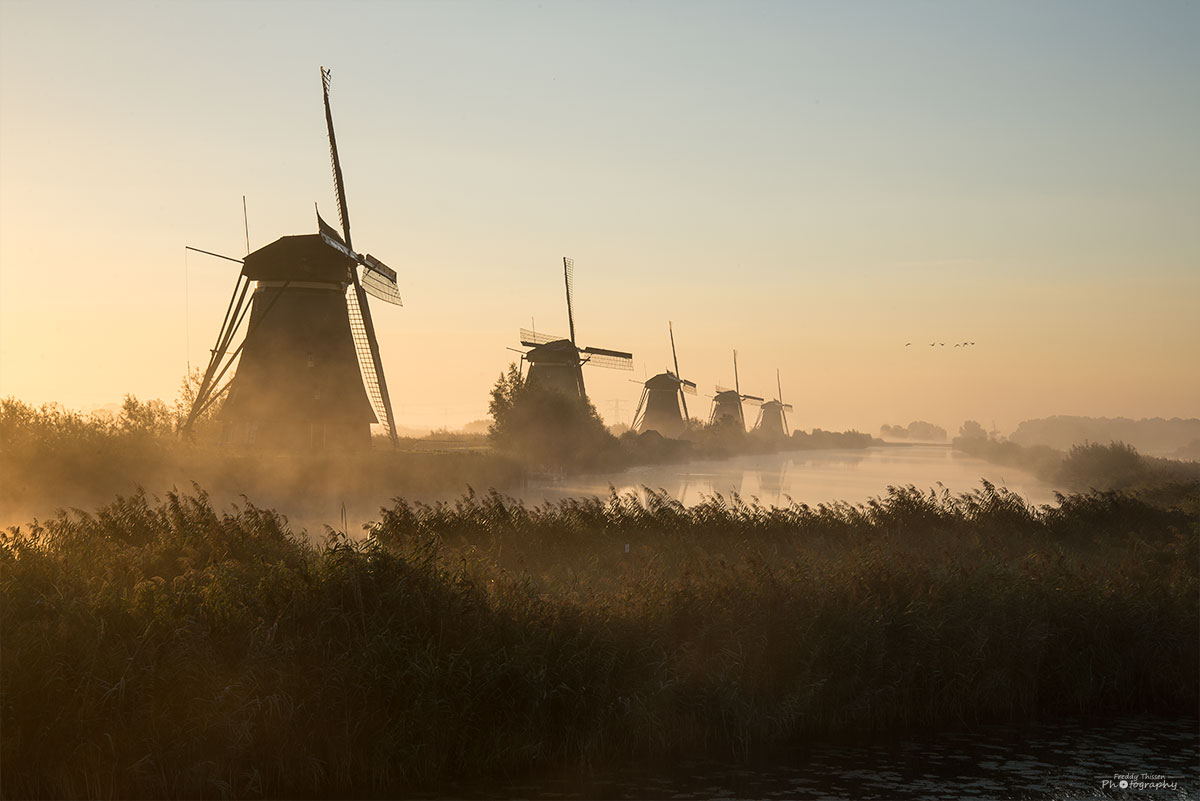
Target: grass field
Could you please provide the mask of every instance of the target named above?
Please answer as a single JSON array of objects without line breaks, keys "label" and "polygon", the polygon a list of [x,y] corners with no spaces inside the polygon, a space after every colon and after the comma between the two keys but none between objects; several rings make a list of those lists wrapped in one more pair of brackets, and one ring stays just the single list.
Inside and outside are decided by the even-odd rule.
[{"label": "grass field", "polygon": [[865,506],[765,508],[722,497],[688,509],[655,494],[529,507],[490,493],[435,507],[397,502],[360,541],[334,531],[320,548],[272,513],[249,505],[219,513],[204,494],[122,498],[90,514],[74,513],[5,535],[0,553],[0,758],[4,795],[17,797],[310,796],[393,795],[433,790],[452,777],[500,777],[641,757],[709,754],[737,758],[773,745],[836,737],[867,739],[904,732],[1087,713],[1194,712],[1200,689],[1200,590],[1197,516],[1186,510],[1119,493],[1073,495],[1054,508],[1032,509],[1016,496],[988,486],[958,497],[899,488]]}]

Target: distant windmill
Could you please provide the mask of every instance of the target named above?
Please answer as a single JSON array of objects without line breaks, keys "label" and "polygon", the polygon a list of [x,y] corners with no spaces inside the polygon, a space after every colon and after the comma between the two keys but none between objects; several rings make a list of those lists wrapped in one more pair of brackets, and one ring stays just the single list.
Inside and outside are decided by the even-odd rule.
[{"label": "distant windmill", "polygon": [[743,401],[749,401],[759,403],[763,402],[763,397],[741,394],[737,366],[737,351],[733,350],[733,358],[735,381],[735,389],[730,389],[717,385],[710,416],[710,424],[715,424],[722,421],[734,421],[745,432],[745,419],[743,411]]},{"label": "distant windmill", "polygon": [[760,406],[760,413],[754,429],[755,433],[773,438],[790,436],[786,416],[786,411],[791,411],[793,406],[782,402],[782,393],[779,372],[777,368],[777,386],[778,394],[777,399],[766,401]]},{"label": "distant windmill", "polygon": [[687,416],[686,394],[696,395],[696,383],[681,378],[673,335],[673,327],[669,321],[669,328],[675,372],[668,370],[645,381],[632,426],[633,431],[641,432],[653,430],[665,437],[673,438],[685,431]]},{"label": "distant windmill", "polygon": [[614,369],[633,370],[633,358],[631,353],[594,347],[579,348],[576,343],[573,315],[573,260],[564,256],[563,261],[570,339],[555,335],[540,334],[528,329],[520,328],[520,344],[532,349],[523,353],[522,358],[529,366],[526,382],[528,386],[539,386],[586,400],[586,396],[581,367],[586,364]]},{"label": "distant windmill", "polygon": [[[367,295],[401,306],[395,272],[371,255],[353,251],[348,210],[329,101],[330,71],[321,68],[322,90],[341,234],[317,215],[318,233],[283,237],[237,261],[244,264],[184,429],[189,430],[201,414],[227,393],[219,418],[225,425],[225,439],[240,444],[289,449],[370,446],[370,423],[383,422],[394,445],[398,439]],[[248,311],[249,323],[241,343],[234,347],[233,341]],[[222,386],[222,378],[237,363],[236,373]],[[257,284],[249,303],[245,301],[251,282]]]}]

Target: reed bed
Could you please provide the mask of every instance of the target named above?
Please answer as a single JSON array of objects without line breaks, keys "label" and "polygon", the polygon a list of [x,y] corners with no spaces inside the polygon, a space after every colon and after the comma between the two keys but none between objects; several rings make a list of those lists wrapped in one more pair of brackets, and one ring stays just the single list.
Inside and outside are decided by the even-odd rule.
[{"label": "reed bed", "polygon": [[1193,712],[1200,697],[1200,557],[1196,515],[1115,492],[1066,496],[1054,507],[1033,508],[1012,493],[987,485],[958,497],[898,486],[869,504],[773,507],[719,495],[688,509],[656,491],[530,507],[492,492],[434,506],[396,502],[359,540],[332,530],[318,546],[281,516],[248,503],[219,513],[204,493],[123,497],[91,514],[75,512],[5,533],[0,551],[0,784],[6,797],[170,797],[369,796],[427,793],[466,777],[492,778],[603,764],[626,757],[745,756],[764,747],[829,737],[865,739],[911,731],[1084,713]]}]

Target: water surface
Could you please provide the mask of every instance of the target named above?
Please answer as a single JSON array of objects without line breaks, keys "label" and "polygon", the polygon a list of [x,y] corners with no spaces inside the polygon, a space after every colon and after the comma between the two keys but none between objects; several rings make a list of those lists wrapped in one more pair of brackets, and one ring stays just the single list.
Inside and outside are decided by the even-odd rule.
[{"label": "water surface", "polygon": [[665,465],[638,466],[614,473],[572,476],[561,479],[534,480],[513,494],[532,504],[572,497],[608,496],[610,486],[622,493],[646,487],[665,490],[674,498],[689,506],[709,495],[738,493],[745,499],[756,498],[765,505],[786,506],[792,501],[813,504],[841,501],[859,503],[886,494],[888,485],[913,485],[922,490],[947,488],[956,493],[979,488],[981,478],[1012,490],[1034,504],[1054,504],[1054,488],[1030,474],[1013,468],[998,466],[940,445],[905,445],[853,449],[794,451]]},{"label": "water surface", "polygon": [[1136,799],[1147,801],[1197,798],[1200,791],[1200,722],[1194,717],[1123,716],[1119,718],[1060,721],[1022,726],[989,726],[970,731],[858,746],[815,745],[735,763],[686,759],[668,766],[624,765],[586,775],[561,775],[522,783],[486,788],[448,787],[455,796],[504,798],[703,799],[816,799],[854,801],[871,799]]}]

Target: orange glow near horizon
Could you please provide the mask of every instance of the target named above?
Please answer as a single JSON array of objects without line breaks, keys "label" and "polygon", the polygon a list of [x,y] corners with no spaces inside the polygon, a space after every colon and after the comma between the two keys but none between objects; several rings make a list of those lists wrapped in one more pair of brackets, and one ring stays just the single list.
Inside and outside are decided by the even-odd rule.
[{"label": "orange glow near horizon", "polygon": [[[857,14],[834,7],[763,3],[752,16],[730,7],[496,4],[349,5],[360,38],[330,41],[321,10],[274,21],[281,6],[177,6],[7,3],[0,12],[0,396],[83,409],[119,402],[124,393],[173,400],[187,367],[205,362],[236,276],[236,266],[182,250],[187,244],[237,256],[244,252],[241,195],[247,195],[251,247],[315,229],[312,203],[336,221],[316,66],[333,67],[333,107],[357,246],[397,268],[404,308],[372,307],[399,425],[452,428],[485,416],[490,386],[513,358],[519,327],[567,332],[559,258],[575,258],[578,342],[635,352],[635,374],[585,368],[590,397],[608,422],[629,422],[641,389],[630,382],[670,365],[667,320],[674,321],[681,371],[705,392],[732,381],[730,351],[737,347],[743,390],[771,397],[778,367],[795,427],[864,430],[923,418],[954,431],[968,417],[1009,431],[1024,419],[1054,415],[1200,417],[1200,343],[1195,308],[1200,292],[1200,154],[1193,133],[1200,128],[1200,57],[1189,42],[1200,17],[1195,7],[1114,7],[1088,14],[1084,31],[1065,10],[941,6]],[[275,23],[288,26],[276,42],[258,33]],[[700,396],[691,413],[706,417],[708,400]]]}]

